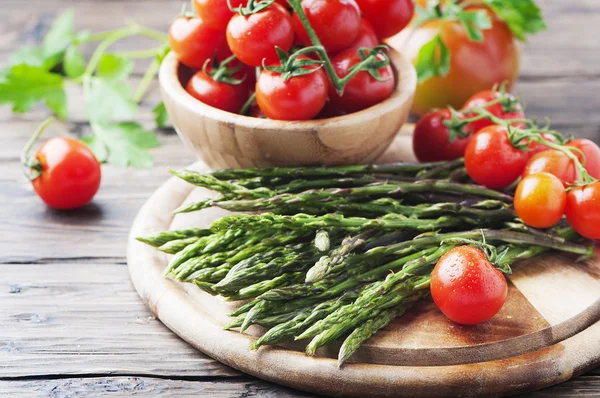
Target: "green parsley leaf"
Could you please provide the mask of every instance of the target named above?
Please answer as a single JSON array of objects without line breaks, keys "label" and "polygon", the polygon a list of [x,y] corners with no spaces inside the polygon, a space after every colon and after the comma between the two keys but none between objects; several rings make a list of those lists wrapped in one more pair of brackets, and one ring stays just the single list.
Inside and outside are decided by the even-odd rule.
[{"label": "green parsley leaf", "polygon": [[154,115],[155,122],[158,128],[161,128],[165,127],[165,126],[168,121],[168,116],[166,108],[164,102],[161,101],[158,105],[153,108],[152,112]]},{"label": "green parsley leaf", "polygon": [[88,147],[94,154],[97,160],[101,163],[106,163],[108,156],[108,151],[106,146],[103,141],[99,139],[97,135],[91,135],[87,136],[81,137],[81,141],[85,143]]},{"label": "green parsley leaf", "polygon": [[101,58],[97,70],[97,76],[107,80],[118,81],[126,79],[130,75],[133,70],[133,62],[127,58],[112,54],[104,54]]},{"label": "green parsley leaf", "polygon": [[64,71],[69,78],[75,79],[81,76],[85,72],[86,66],[86,61],[83,55],[76,46],[69,46],[65,52],[63,60],[63,67]]},{"label": "green parsley leaf", "polygon": [[0,104],[12,104],[13,112],[23,113],[28,111],[35,104],[42,101],[61,119],[67,118],[67,103],[62,76],[48,71],[43,68],[23,64],[14,66],[5,72],[0,84]]},{"label": "green parsley leaf", "polygon": [[456,14],[457,20],[463,25],[471,41],[479,42],[483,41],[483,31],[492,28],[492,21],[485,10],[472,11],[466,10],[462,10]]},{"label": "green parsley leaf", "polygon": [[72,43],[75,38],[74,17],[73,10],[68,9],[61,15],[55,19],[49,31],[43,41],[43,48],[45,56],[49,57],[64,52],[68,46]]},{"label": "green parsley leaf", "polygon": [[91,122],[97,122],[101,121],[105,122],[130,120],[134,118],[137,111],[137,105],[131,98],[131,88],[125,83],[111,81],[97,77],[90,77],[85,79],[84,83],[86,100],[86,111]]},{"label": "green parsley leaf", "polygon": [[140,124],[133,122],[128,122],[109,124],[100,122],[92,124],[92,128],[95,134],[92,138],[87,139],[95,149],[94,153],[104,154],[100,148],[96,148],[101,143],[103,144],[107,153],[106,159],[109,163],[124,166],[130,166],[142,168],[152,167],[153,163],[152,155],[147,150],[159,145],[159,141],[153,132],[145,130]]},{"label": "green parsley leaf", "polygon": [[441,37],[438,33],[431,41],[427,43],[420,49],[415,67],[418,75],[419,83],[432,77],[439,76],[446,76],[450,69],[450,51],[441,38]]},{"label": "green parsley leaf", "polygon": [[533,34],[546,29],[546,24],[541,14],[541,10],[533,0],[485,0],[484,3],[488,5],[500,18],[504,20],[516,38],[522,41],[526,41],[526,34]]}]

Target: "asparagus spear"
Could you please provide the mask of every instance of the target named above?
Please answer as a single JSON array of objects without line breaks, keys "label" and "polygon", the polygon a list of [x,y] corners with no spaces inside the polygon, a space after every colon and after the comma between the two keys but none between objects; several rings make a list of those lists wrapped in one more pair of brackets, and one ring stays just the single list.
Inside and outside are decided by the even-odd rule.
[{"label": "asparagus spear", "polygon": [[265,292],[277,287],[285,286],[301,282],[305,276],[305,272],[289,272],[291,273],[286,273],[269,280],[264,280],[240,289],[239,291],[228,296],[227,300],[230,301],[242,300],[254,298]]},{"label": "asparagus spear", "polygon": [[135,238],[139,241],[155,247],[159,247],[171,241],[176,240],[185,239],[195,237],[201,237],[208,236],[214,233],[210,229],[192,228],[192,229],[169,231],[160,232],[153,235],[142,237]]},{"label": "asparagus spear", "polygon": [[195,242],[201,238],[197,237],[191,237],[189,238],[172,240],[158,247],[158,250],[168,254],[175,254],[184,249],[191,244]]}]

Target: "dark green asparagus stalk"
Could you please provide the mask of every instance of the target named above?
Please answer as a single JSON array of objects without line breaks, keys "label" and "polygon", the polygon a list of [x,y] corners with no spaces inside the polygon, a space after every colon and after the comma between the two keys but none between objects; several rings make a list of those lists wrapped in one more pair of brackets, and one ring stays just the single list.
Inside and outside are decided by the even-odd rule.
[{"label": "dark green asparagus stalk", "polygon": [[220,201],[226,200],[226,198],[220,197],[222,198],[211,199],[213,198],[203,200],[198,202],[181,204],[181,206],[171,213],[176,214],[188,213],[202,210],[216,205]]},{"label": "dark green asparagus stalk", "polygon": [[191,229],[181,230],[160,232],[156,234],[143,237],[137,237],[136,239],[139,241],[155,247],[160,247],[171,241],[185,239],[195,237],[204,237],[215,233],[209,229],[193,228]]},{"label": "dark green asparagus stalk", "polygon": [[194,243],[200,239],[199,237],[191,237],[189,238],[174,240],[167,242],[157,249],[168,254],[175,254],[186,248],[189,245]]},{"label": "dark green asparagus stalk", "polygon": [[204,174],[187,170],[176,171],[170,170],[171,174],[172,174],[191,184],[216,191],[225,195],[235,195],[247,198],[254,198],[274,196],[276,193],[267,188],[248,189],[241,185],[231,182],[220,180],[209,174]]},{"label": "dark green asparagus stalk", "polygon": [[286,273],[269,280],[264,280],[240,289],[239,291],[228,296],[227,300],[229,301],[244,300],[254,298],[265,292],[277,287],[286,286],[302,282],[305,276],[305,272],[289,272],[291,273]]}]

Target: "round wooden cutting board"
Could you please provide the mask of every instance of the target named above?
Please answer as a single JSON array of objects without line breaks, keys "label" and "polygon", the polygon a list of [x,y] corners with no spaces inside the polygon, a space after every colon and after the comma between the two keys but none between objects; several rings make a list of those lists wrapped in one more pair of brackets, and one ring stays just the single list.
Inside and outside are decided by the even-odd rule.
[{"label": "round wooden cutting board", "polygon": [[[261,378],[303,390],[335,396],[374,397],[500,396],[551,386],[600,365],[600,259],[576,264],[573,257],[551,254],[517,264],[510,279],[508,299],[502,310],[490,321],[471,327],[457,325],[446,319],[430,300],[423,301],[405,316],[394,321],[363,345],[349,364],[338,370],[337,347],[326,347],[310,358],[303,353],[303,342],[251,351],[247,348],[261,330],[252,326],[247,334],[222,330],[232,308],[230,304],[204,293],[192,285],[178,283],[161,275],[168,260],[166,255],[137,241],[135,237],[151,234],[162,230],[209,226],[213,220],[226,213],[216,208],[174,217],[171,212],[185,202],[206,198],[212,193],[172,178],[154,193],[140,211],[132,228],[128,250],[129,271],[136,289],[151,311],[170,329],[198,349],[229,366]],[[408,160],[412,156],[407,150],[410,137],[401,134],[380,161]],[[201,171],[206,167],[198,162],[191,167]]]}]

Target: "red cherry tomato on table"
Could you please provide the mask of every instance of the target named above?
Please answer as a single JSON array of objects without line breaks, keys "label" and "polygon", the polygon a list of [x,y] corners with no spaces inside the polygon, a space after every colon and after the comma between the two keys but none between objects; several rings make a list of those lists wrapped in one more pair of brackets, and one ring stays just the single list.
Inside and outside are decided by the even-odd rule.
[{"label": "red cherry tomato on table", "polygon": [[248,83],[248,76],[242,83],[234,85],[229,83],[216,81],[208,74],[203,71],[199,71],[191,78],[187,85],[186,90],[194,97],[200,101],[210,106],[232,113],[239,113],[249,96],[250,87]]},{"label": "red cherry tomato on table", "polygon": [[232,17],[227,26],[226,34],[229,47],[235,56],[244,63],[253,66],[262,66],[263,60],[267,64],[276,63],[278,59],[275,47],[279,47],[286,52],[290,49],[294,40],[294,34],[291,16],[286,9],[277,3],[274,3],[267,8],[257,13],[246,16],[237,14]]},{"label": "red cherry tomato on table", "polygon": [[518,185],[514,197],[514,206],[517,214],[525,224],[535,228],[549,228],[556,224],[562,217],[565,211],[567,196],[566,191],[561,181],[555,176],[549,173],[543,172],[526,176]]},{"label": "red cherry tomato on table", "polygon": [[[209,26],[216,29],[225,30],[230,19],[233,17],[234,13],[230,10],[227,0],[193,0],[193,5],[197,15]],[[246,5],[246,0],[229,0],[231,6],[235,8]]]},{"label": "red cherry tomato on table", "polygon": [[292,77],[285,81],[280,73],[264,70],[260,74],[256,84],[256,98],[258,106],[268,118],[279,120],[306,120],[313,119],[323,108],[327,100],[327,78],[325,73],[322,69],[318,69],[309,74]]},{"label": "red cherry tomato on table", "polygon": [[600,182],[595,182],[585,186],[574,187],[567,193],[566,218],[577,233],[589,239],[600,240]]},{"label": "red cherry tomato on table", "polygon": [[562,181],[565,187],[575,182],[578,178],[579,174],[572,160],[563,152],[556,150],[548,150],[539,153],[532,157],[528,162],[522,173],[522,177],[542,172],[546,172],[555,176]]},{"label": "red cherry tomato on table", "polygon": [[488,260],[485,254],[479,249],[469,246],[460,246],[452,249],[441,257],[437,263],[432,273],[430,289],[433,300],[441,311],[454,322],[466,325],[474,325],[485,321],[491,318],[502,308],[507,296],[507,285],[505,277]]},{"label": "red cherry tomato on table", "polygon": [[[580,138],[581,139],[576,139],[566,144],[567,146],[576,148],[583,152],[585,156],[585,160],[584,165],[586,170],[592,177],[596,179],[600,179],[600,147],[592,141],[588,139]],[[579,153],[575,152],[580,161],[584,161]]]},{"label": "red cherry tomato on table", "polygon": [[507,127],[493,125],[486,127],[475,134],[467,146],[465,153],[465,165],[467,172],[472,179],[477,183],[493,189],[497,189],[507,187],[516,180],[522,173],[529,158],[527,152],[518,149],[512,146],[509,140]]},{"label": "red cherry tomato on table", "polygon": [[171,49],[182,63],[194,69],[201,69],[207,59],[209,59],[216,55],[217,59],[220,61],[232,54],[228,47],[226,39],[225,32],[208,26],[203,20],[197,17],[193,18],[179,17],[172,24],[169,31],[169,41]]},{"label": "red cherry tomato on table", "polygon": [[[469,98],[462,108],[465,111],[471,108],[476,108],[483,107],[487,104],[501,97],[501,93],[497,91],[486,90],[478,93]],[[510,112],[505,112],[501,102],[484,108],[493,115],[503,120],[516,119],[524,119],[525,115],[521,104],[515,104],[514,109]],[[495,124],[494,122],[488,119],[481,119],[467,125],[466,130],[473,134],[485,127]],[[465,112],[465,117],[470,118],[475,115]],[[509,96],[514,100],[516,99],[513,96]]]},{"label": "red cherry tomato on table", "polygon": [[[378,70],[382,79],[387,79],[384,81],[379,81],[374,78],[366,71],[360,71],[346,84],[343,95],[340,97],[330,81],[329,92],[330,100],[334,106],[343,111],[348,113],[362,110],[377,104],[388,98],[392,94],[395,84],[394,74],[390,65],[388,65]],[[333,67],[337,75],[341,78],[345,77],[348,73],[350,68],[361,61],[359,54],[351,49],[342,52],[331,58]]]},{"label": "red cherry tomato on table", "polygon": [[426,114],[419,120],[415,127],[413,135],[413,150],[417,158],[421,162],[425,162],[451,160],[457,159],[463,156],[471,137],[457,137],[450,143],[450,129],[442,123],[446,120],[450,120],[452,117],[451,111],[447,109],[441,109]]},{"label": "red cherry tomato on table", "polygon": [[87,146],[80,141],[65,137],[56,137],[49,140],[40,147],[36,154],[36,158],[41,168],[41,174],[31,182],[38,196],[49,206],[58,209],[72,209],[80,207],[90,202],[98,190],[101,179],[101,170],[99,162]]},{"label": "red cherry tomato on table", "polygon": [[380,39],[390,37],[401,31],[412,19],[414,12],[414,0],[356,0],[364,16],[375,28],[377,34]]},{"label": "red cherry tomato on table", "polygon": [[[353,43],[357,36],[359,31],[361,18],[358,6],[354,0],[301,0],[301,6],[317,36],[328,53],[335,53],[347,48]],[[311,41],[298,15],[294,13],[293,18],[294,28],[297,35],[302,43],[307,46],[311,46]]]}]

